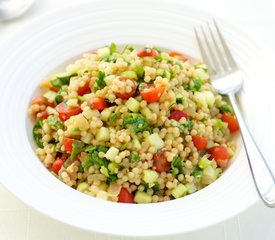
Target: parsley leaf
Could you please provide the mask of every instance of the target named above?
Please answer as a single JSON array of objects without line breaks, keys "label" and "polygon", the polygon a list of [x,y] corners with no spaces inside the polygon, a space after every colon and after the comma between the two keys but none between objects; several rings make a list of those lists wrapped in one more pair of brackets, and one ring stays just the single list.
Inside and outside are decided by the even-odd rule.
[{"label": "parsley leaf", "polygon": [[219,108],[219,109],[221,113],[227,112],[228,113],[233,114],[233,110],[231,106],[225,103],[226,104],[221,105]]},{"label": "parsley leaf", "polygon": [[171,167],[171,172],[173,176],[174,177],[175,177],[179,174],[180,174],[184,172],[183,170],[182,161],[180,157],[176,157],[172,160]]},{"label": "parsley leaf", "polygon": [[109,45],[110,53],[110,54],[114,54],[112,53],[116,52],[116,48],[117,48],[115,43],[111,43],[110,47]]},{"label": "parsley leaf", "polygon": [[76,140],[74,140],[72,146],[72,151],[70,156],[70,160],[71,159],[73,160],[77,154],[83,151],[84,149],[85,144],[83,142]]},{"label": "parsley leaf", "polygon": [[57,90],[60,90],[63,85],[69,85],[70,81],[71,78],[77,75],[78,74],[71,74],[73,75],[63,76],[59,76],[54,79],[53,78],[50,82],[53,87]]},{"label": "parsley leaf", "polygon": [[98,74],[96,82],[95,90],[97,90],[95,91],[103,89],[106,85],[106,83],[104,79],[105,77],[105,73],[101,71],[99,71]]},{"label": "parsley leaf", "polygon": [[201,85],[202,85],[200,80],[198,79],[194,79],[193,82],[193,90],[195,91],[199,91],[201,89]]},{"label": "parsley leaf", "polygon": [[150,126],[147,120],[142,114],[136,113],[128,113],[123,119],[122,127],[124,128],[128,125],[130,125],[131,130],[136,133],[138,132],[142,132],[150,129]]},{"label": "parsley leaf", "polygon": [[140,159],[139,155],[134,152],[132,152],[131,151],[130,156],[131,163],[135,163],[139,161],[140,161]]},{"label": "parsley leaf", "polygon": [[108,164],[108,160],[105,158],[100,158],[98,155],[99,152],[107,152],[108,149],[105,147],[101,146],[97,147],[89,146],[85,148],[85,151],[89,153],[84,159],[81,164],[84,169],[87,170],[90,166],[95,165],[99,167],[104,166],[107,168]]},{"label": "parsley leaf", "polygon": [[54,117],[51,117],[47,119],[46,118],[45,122],[50,125],[51,125],[53,129],[57,130],[59,129],[63,129],[63,124]]},{"label": "parsley leaf", "polygon": [[33,127],[32,132],[33,138],[38,147],[43,148],[42,133],[42,123],[38,118],[37,120]]}]

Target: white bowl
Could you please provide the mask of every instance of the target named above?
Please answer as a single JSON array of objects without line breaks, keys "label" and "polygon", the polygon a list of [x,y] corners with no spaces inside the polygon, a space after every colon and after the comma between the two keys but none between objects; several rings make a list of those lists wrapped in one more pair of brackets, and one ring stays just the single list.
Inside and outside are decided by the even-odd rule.
[{"label": "white bowl", "polygon": [[[113,235],[134,236],[153,236],[183,233],[193,231],[225,220],[239,213],[255,203],[258,199],[243,150],[238,154],[224,174],[214,183],[198,192],[180,199],[161,203],[134,205],[114,203],[96,199],[76,191],[61,182],[51,175],[39,161],[33,149],[30,121],[26,113],[31,97],[42,79],[69,60],[80,54],[113,42],[120,44],[151,44],[167,49],[173,49],[187,54],[196,58],[200,58],[192,28],[212,18],[208,14],[186,7],[176,0],[158,1],[98,0],[79,5],[54,12],[37,20],[16,35],[0,49],[0,83],[1,95],[0,108],[1,116],[0,127],[1,139],[0,180],[12,193],[35,209],[53,218],[73,226],[89,230]],[[234,55],[244,73],[245,82],[243,90],[239,94],[244,115],[249,121],[249,126],[253,129],[261,120],[254,113],[260,114],[267,110],[268,104],[261,106],[267,99],[264,95],[259,99],[250,97],[257,93],[257,76],[266,74],[259,70],[266,67],[265,58],[260,50],[242,33],[235,28],[222,20],[217,20]]]}]

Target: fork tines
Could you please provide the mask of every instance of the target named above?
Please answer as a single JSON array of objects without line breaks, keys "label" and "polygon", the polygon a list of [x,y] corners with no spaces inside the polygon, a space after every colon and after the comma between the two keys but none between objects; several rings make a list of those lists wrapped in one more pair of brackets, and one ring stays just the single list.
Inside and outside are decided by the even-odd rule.
[{"label": "fork tines", "polygon": [[208,67],[209,73],[212,75],[222,74],[224,72],[234,71],[237,67],[237,65],[219,29],[215,20],[214,19],[212,24],[207,23],[207,27],[200,26],[200,29],[194,28],[195,35],[202,55],[203,60]]}]

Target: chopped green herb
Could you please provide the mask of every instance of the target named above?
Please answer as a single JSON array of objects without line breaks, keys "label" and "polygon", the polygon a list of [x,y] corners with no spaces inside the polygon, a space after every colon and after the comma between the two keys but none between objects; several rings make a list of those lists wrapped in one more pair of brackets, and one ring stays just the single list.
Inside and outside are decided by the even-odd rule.
[{"label": "chopped green herb", "polygon": [[127,149],[127,148],[129,144],[127,141],[126,143],[125,143],[120,147],[120,151],[122,151],[126,149]]},{"label": "chopped green herb", "polygon": [[43,148],[42,133],[42,123],[38,118],[37,120],[33,127],[32,132],[33,138],[38,147]]},{"label": "chopped green herb", "polygon": [[80,142],[82,141],[74,140],[72,146],[72,151],[70,157],[70,159],[74,159],[76,155],[83,151],[84,149],[84,145],[85,147],[84,143]]},{"label": "chopped green herb", "polygon": [[193,124],[188,118],[186,122],[184,125],[174,125],[179,128],[180,132],[185,133],[186,133],[186,132],[191,130],[193,126]]},{"label": "chopped green herb", "polygon": [[104,79],[105,77],[105,73],[101,71],[100,70],[97,77],[95,89],[96,91],[102,89],[106,86],[106,83]]},{"label": "chopped green herb", "polygon": [[95,165],[99,167],[104,166],[107,168],[108,164],[108,160],[105,158],[100,158],[98,155],[99,152],[105,152],[107,148],[105,147],[95,147],[89,146],[89,149],[87,146],[85,149],[89,154],[85,157],[81,165],[86,171],[90,166]]},{"label": "chopped green herb", "polygon": [[179,174],[183,173],[184,172],[183,170],[182,161],[180,157],[175,157],[172,161],[171,168],[171,172],[174,177],[175,177]]},{"label": "chopped green herb", "polygon": [[160,189],[158,184],[154,184],[156,185],[152,186],[153,194],[157,193]]},{"label": "chopped green herb", "polygon": [[116,113],[112,113],[109,119],[109,123],[110,125],[114,125],[116,121],[118,118],[118,114]]},{"label": "chopped green herb", "polygon": [[52,86],[57,90],[60,90],[63,85],[69,85],[70,81],[71,78],[77,75],[78,74],[72,74],[74,75],[63,76],[55,77],[57,78],[53,79],[50,81]]},{"label": "chopped green herb", "polygon": [[57,93],[54,100],[54,104],[57,105],[63,101],[64,99],[62,95],[62,92],[64,92],[64,90],[60,89]]},{"label": "chopped green herb", "polygon": [[227,112],[228,113],[233,114],[233,110],[231,106],[227,104],[224,104],[220,106],[219,109],[221,113]]},{"label": "chopped green herb", "polygon": [[135,163],[140,161],[140,159],[139,155],[134,152],[132,152],[131,151],[130,156],[131,163]]},{"label": "chopped green herb", "polygon": [[125,45],[125,46],[121,52],[122,55],[126,50],[134,51],[133,50],[135,49],[133,47],[129,45]]},{"label": "chopped green herb", "polygon": [[150,126],[147,120],[142,114],[136,113],[128,113],[123,119],[122,127],[124,128],[128,125],[130,125],[131,130],[136,133],[138,132],[142,132],[150,129]]},{"label": "chopped green herb", "polygon": [[53,129],[57,130],[59,129],[63,129],[63,124],[54,117],[51,117],[47,119],[46,118],[45,122],[50,125],[51,125]]},{"label": "chopped green herb", "polygon": [[116,48],[117,48],[115,43],[111,43],[110,47],[109,45],[110,53],[110,54],[114,54],[112,53],[116,52]]},{"label": "chopped green herb", "polygon": [[167,62],[169,64],[173,64],[174,61],[170,59],[168,59]]},{"label": "chopped green herb", "polygon": [[193,90],[195,91],[199,91],[201,88],[201,81],[198,79],[194,79],[193,82]]}]

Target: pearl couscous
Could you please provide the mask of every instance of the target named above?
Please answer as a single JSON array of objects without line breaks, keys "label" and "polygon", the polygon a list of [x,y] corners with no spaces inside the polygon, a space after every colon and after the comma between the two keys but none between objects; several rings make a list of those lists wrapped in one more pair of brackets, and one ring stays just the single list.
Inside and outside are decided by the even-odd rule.
[{"label": "pearl couscous", "polygon": [[231,138],[233,133],[238,131],[238,125],[230,105],[211,86],[206,66],[200,63],[193,64],[183,55],[176,52],[167,52],[148,46],[139,51],[128,45],[121,51],[117,51],[116,44],[111,45],[83,55],[83,57],[67,67],[66,72],[51,77],[39,83],[43,95],[34,97],[28,110],[30,115],[34,116],[33,137],[37,146],[36,153],[41,161],[59,180],[81,192],[99,198],[116,202],[139,203],[149,203],[165,201],[181,197],[195,192],[215,181],[221,174],[234,154],[236,146]]}]

